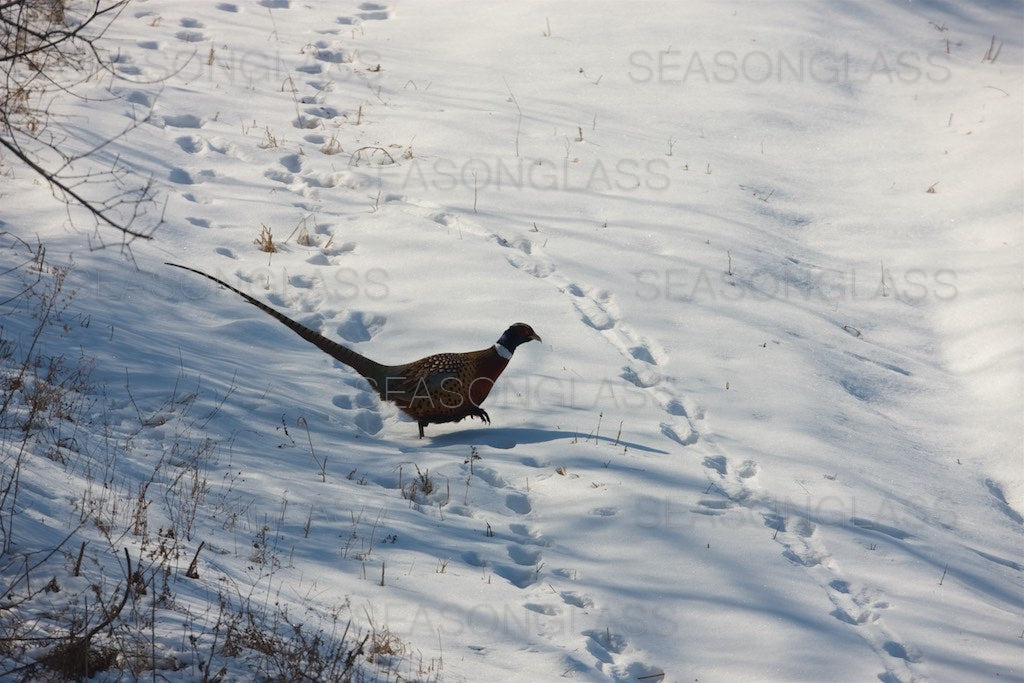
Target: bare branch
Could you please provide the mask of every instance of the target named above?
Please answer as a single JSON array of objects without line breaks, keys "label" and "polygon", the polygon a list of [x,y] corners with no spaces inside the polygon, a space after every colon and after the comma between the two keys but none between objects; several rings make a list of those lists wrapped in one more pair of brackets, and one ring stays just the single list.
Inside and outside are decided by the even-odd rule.
[{"label": "bare branch", "polygon": [[117,74],[97,43],[128,4],[126,0],[93,0],[72,14],[72,5],[61,0],[0,0],[0,151],[7,150],[16,160],[47,181],[55,197],[67,204],[70,217],[72,207],[80,207],[99,227],[112,228],[121,234],[124,244],[135,239],[150,239],[164,218],[156,196],[156,188],[152,178],[133,180],[135,174],[107,149],[149,118],[141,117],[116,136],[87,144],[78,131],[53,114],[57,101],[68,96],[90,101],[91,94],[83,90],[99,71]]}]

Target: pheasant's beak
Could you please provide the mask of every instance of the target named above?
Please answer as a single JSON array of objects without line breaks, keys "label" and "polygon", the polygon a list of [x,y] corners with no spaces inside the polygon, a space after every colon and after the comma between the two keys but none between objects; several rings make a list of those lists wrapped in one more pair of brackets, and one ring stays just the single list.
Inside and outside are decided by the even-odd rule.
[{"label": "pheasant's beak", "polygon": [[542,341],[541,337],[535,333],[533,333],[529,338],[529,340],[534,340],[540,342]]}]

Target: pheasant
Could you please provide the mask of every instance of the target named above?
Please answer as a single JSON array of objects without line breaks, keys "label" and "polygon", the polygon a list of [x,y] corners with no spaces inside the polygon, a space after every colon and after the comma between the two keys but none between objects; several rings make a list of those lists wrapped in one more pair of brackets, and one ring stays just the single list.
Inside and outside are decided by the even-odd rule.
[{"label": "pheasant", "polygon": [[190,267],[172,263],[165,264],[187,270],[207,278],[234,292],[256,307],[278,320],[304,339],[340,362],[352,368],[370,383],[382,400],[391,401],[417,422],[421,439],[426,425],[460,421],[466,417],[479,418],[485,423],[491,422],[488,414],[480,406],[507,365],[517,347],[526,342],[541,339],[528,324],[519,323],[512,324],[492,346],[480,350],[460,353],[439,353],[402,365],[385,365],[371,360],[288,317],[236,288],[211,275]]}]

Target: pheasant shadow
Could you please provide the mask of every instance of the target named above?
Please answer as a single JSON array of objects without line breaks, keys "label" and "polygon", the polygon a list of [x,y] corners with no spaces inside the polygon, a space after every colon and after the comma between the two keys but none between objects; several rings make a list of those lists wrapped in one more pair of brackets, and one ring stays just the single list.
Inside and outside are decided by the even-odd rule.
[{"label": "pheasant shadow", "polygon": [[531,428],[494,428],[484,429],[476,428],[430,437],[428,446],[487,446],[499,449],[510,449],[516,446],[579,439],[595,440],[607,444],[643,452],[667,455],[668,451],[641,444],[603,436],[591,437],[572,432]]}]

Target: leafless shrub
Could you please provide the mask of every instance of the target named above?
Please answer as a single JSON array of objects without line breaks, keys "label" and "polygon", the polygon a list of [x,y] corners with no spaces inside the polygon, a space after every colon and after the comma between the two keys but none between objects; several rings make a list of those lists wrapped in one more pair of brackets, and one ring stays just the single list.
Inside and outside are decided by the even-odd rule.
[{"label": "leafless shrub", "polygon": [[[205,543],[195,538],[205,518],[223,518],[225,527],[249,513],[230,492],[241,472],[227,474],[211,497],[208,477],[225,442],[212,437],[207,427],[224,403],[201,411],[200,386],[187,386],[181,373],[170,395],[153,406],[133,395],[127,370],[118,410],[105,403],[109,386],[100,391],[90,384],[90,359],[46,354],[54,340],[77,326],[88,327],[88,319],[74,316],[67,268],[48,264],[44,247],[0,231],[0,274],[12,295],[0,301],[0,679],[7,681],[176,678],[216,681],[238,667],[263,680],[408,680],[413,666],[407,646],[384,627],[361,631],[342,615],[349,605],[332,610],[325,623],[319,604],[313,626],[288,613],[289,603],[268,605],[242,598],[213,600],[206,611],[193,611],[177,592],[185,580],[218,587],[216,572],[200,572],[199,556]],[[66,505],[70,528],[64,537],[46,540],[22,482],[22,472],[41,465],[82,481],[80,496]],[[250,559],[264,576],[253,585],[266,586],[281,561],[285,502],[278,520],[263,518]],[[162,445],[149,473],[138,476],[119,468],[148,430],[158,429]],[[166,638],[167,622],[183,622],[182,652],[166,653],[157,645]],[[393,534],[377,540],[382,511],[358,543],[369,554],[377,543],[396,542]],[[312,456],[326,469],[326,461],[307,434]]]},{"label": "leafless shrub", "polygon": [[413,479],[407,487],[403,487],[402,492],[403,497],[415,503],[430,496],[433,492],[435,488],[434,483],[429,474],[429,469],[425,471],[421,471],[419,467],[415,466],[417,476]]},{"label": "leafless shrub", "polygon": [[64,287],[68,268],[48,265],[42,245],[32,245],[8,233],[0,233],[0,243],[17,254],[22,261],[5,272],[6,277],[21,276],[23,284],[19,294],[0,304],[14,309],[27,308],[34,323],[25,340],[7,339],[7,331],[0,325],[0,355],[4,356],[0,369],[0,554],[8,551],[12,543],[22,463],[34,447],[40,443],[51,459],[63,462],[65,452],[75,441],[77,428],[74,423],[88,399],[90,364],[84,361],[68,363],[63,356],[48,356],[42,352],[42,339],[55,328],[66,331],[72,325],[65,314],[74,294]]},{"label": "leafless shrub", "polygon": [[146,121],[137,119],[115,137],[97,142],[84,140],[55,112],[58,103],[65,98],[89,99],[95,77],[104,72],[118,78],[112,59],[99,48],[102,37],[129,2],[118,0],[72,3],[65,0],[1,0],[0,5],[0,148],[47,182],[55,197],[67,204],[70,217],[74,206],[83,209],[96,226],[114,227],[125,244],[137,238],[150,238],[162,219],[153,178],[140,178],[114,155],[106,155],[103,149]]}]

